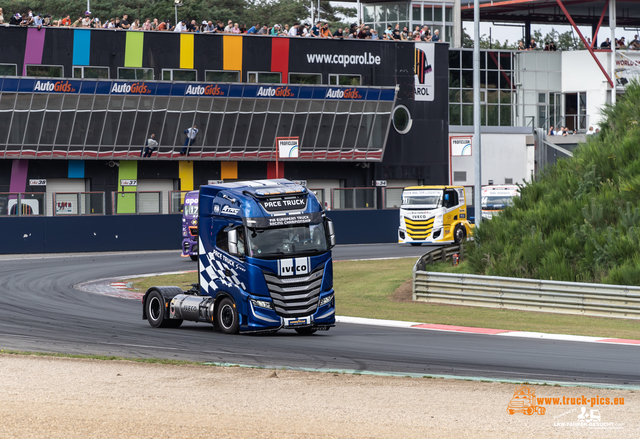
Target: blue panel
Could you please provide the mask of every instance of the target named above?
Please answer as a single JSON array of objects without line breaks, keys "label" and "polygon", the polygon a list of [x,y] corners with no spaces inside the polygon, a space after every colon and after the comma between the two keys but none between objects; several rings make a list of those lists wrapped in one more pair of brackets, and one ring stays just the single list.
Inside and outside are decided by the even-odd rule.
[{"label": "blue panel", "polygon": [[378,100],[380,95],[380,89],[374,89],[372,88],[367,90],[366,99],[367,100]]},{"label": "blue panel", "polygon": [[231,85],[230,84],[229,89],[228,97],[242,97],[243,89],[244,86],[240,85]]},{"label": "blue panel", "polygon": [[[62,80],[36,79],[34,82],[32,91],[35,93],[55,93],[74,94],[79,93],[82,83],[80,80]],[[24,91],[23,86],[21,81],[20,91]]]},{"label": "blue panel", "polygon": [[313,95],[313,93],[314,87],[303,86],[301,88],[300,86],[299,98],[302,99],[312,99]]},{"label": "blue panel", "polygon": [[313,91],[312,99],[325,99],[325,96],[329,90],[339,90],[339,89],[319,87],[315,87],[314,86]]},{"label": "blue panel", "polygon": [[84,66],[88,66],[90,63],[90,39],[91,31],[88,29],[74,29],[73,50],[73,65]]},{"label": "blue panel", "polygon": [[380,100],[383,101],[394,101],[395,97],[395,90],[391,89],[384,89],[380,90]]},{"label": "blue panel", "polygon": [[111,89],[112,82],[110,81],[101,81],[97,82],[96,90],[96,94],[109,94]]},{"label": "blue panel", "polygon": [[156,91],[156,95],[165,96],[169,96],[171,92],[171,83],[158,83],[157,86]]},{"label": "blue panel", "polygon": [[98,82],[94,81],[82,81],[82,83],[80,93],[87,94],[92,94],[96,93],[96,89],[98,84]]},{"label": "blue panel", "polygon": [[4,78],[2,91],[7,92],[14,92],[18,91],[19,81],[19,79],[8,78]]},{"label": "blue panel", "polygon": [[35,81],[34,79],[21,79],[18,87],[18,91],[21,92],[29,92],[29,93],[33,92]]},{"label": "blue panel", "polygon": [[183,83],[173,83],[172,86],[171,92],[171,96],[184,96],[187,88],[187,84]]},{"label": "blue panel", "polygon": [[67,163],[69,163],[68,170],[68,178],[84,178],[84,161],[80,160],[71,160]]}]

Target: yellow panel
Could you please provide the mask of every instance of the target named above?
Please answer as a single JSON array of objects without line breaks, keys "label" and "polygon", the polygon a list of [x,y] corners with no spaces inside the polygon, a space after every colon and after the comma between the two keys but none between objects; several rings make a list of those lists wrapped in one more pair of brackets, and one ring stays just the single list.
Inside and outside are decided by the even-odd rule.
[{"label": "yellow panel", "polygon": [[194,190],[193,165],[193,161],[179,161],[179,169],[180,187],[182,191],[189,190]]},{"label": "yellow panel", "polygon": [[242,76],[242,67],[243,45],[243,37],[239,36],[231,36],[225,35],[223,38],[223,70],[229,70],[240,71]]},{"label": "yellow panel", "polygon": [[194,34],[182,33],[180,35],[180,69],[194,69]]},{"label": "yellow panel", "polygon": [[221,180],[231,179],[235,179],[234,180],[238,178],[238,169],[237,162],[221,162]]}]

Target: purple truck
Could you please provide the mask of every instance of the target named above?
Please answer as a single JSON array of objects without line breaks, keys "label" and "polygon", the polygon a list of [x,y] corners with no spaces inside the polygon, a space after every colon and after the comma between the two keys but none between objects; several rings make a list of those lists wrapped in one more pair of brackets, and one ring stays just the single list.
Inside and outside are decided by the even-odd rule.
[{"label": "purple truck", "polygon": [[193,261],[197,261],[198,257],[198,212],[199,190],[189,192],[185,195],[182,222],[182,235],[183,239],[182,244],[182,256],[185,257],[189,256]]}]

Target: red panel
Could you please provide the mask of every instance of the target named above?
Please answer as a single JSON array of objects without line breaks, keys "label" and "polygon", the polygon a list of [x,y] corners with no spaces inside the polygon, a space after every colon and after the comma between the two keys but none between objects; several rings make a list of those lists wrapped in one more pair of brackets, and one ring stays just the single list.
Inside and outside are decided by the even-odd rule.
[{"label": "red panel", "polygon": [[280,72],[282,75],[282,83],[288,83],[288,71],[289,57],[289,38],[284,37],[275,38],[271,38],[272,41],[271,72]]},{"label": "red panel", "polygon": [[[276,163],[274,162],[268,162],[267,165],[267,179],[273,179],[277,178],[276,175]],[[279,161],[278,165],[279,171],[279,178],[284,178],[284,162],[280,161]]]}]

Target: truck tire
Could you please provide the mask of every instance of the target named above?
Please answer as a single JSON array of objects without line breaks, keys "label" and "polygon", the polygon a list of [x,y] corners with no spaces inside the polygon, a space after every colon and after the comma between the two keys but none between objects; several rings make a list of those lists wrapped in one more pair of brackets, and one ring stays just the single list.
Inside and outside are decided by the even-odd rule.
[{"label": "truck tire", "polygon": [[296,328],[295,330],[298,334],[303,335],[310,335],[314,334],[317,330],[316,328],[306,327],[304,328]]},{"label": "truck tire", "polygon": [[198,260],[198,255],[190,255],[191,260],[195,262],[196,261]]},{"label": "truck tire", "polygon": [[466,232],[465,227],[459,224],[455,227],[454,232],[454,240],[455,244],[459,244],[463,242],[465,240],[466,236]]},{"label": "truck tire", "polygon": [[146,305],[145,303],[147,319],[150,325],[157,328],[178,328],[183,322],[183,320],[177,319],[169,319],[165,317],[165,300],[161,293],[157,291],[153,291],[148,295]]},{"label": "truck tire", "polygon": [[221,331],[226,334],[234,334],[238,332],[239,326],[239,316],[235,305],[230,298],[226,297],[219,303],[217,311],[217,322]]}]

